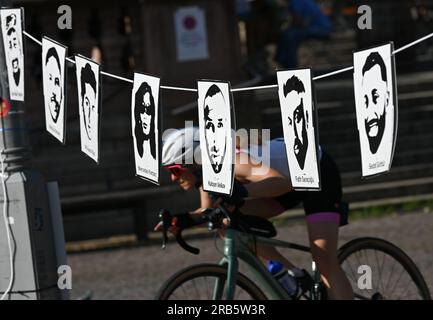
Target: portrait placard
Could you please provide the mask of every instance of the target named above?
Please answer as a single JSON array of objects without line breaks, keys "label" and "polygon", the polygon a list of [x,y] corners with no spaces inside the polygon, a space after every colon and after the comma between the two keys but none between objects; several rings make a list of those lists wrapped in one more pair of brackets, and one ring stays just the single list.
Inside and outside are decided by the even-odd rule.
[{"label": "portrait placard", "polygon": [[398,121],[397,116],[397,94],[395,76],[395,60],[393,54],[393,43],[389,43],[384,45],[360,51],[354,52],[353,58],[354,60],[354,86],[357,126],[359,137],[361,153],[362,171],[362,176],[365,177],[381,174],[390,170],[395,147]]},{"label": "portrait placard", "polygon": [[198,83],[198,105],[201,155],[203,182],[203,187],[205,191],[210,191],[223,194],[231,194],[234,175],[234,159],[235,151],[234,138],[235,128],[233,119],[234,115],[232,105],[232,98],[230,88],[230,83],[226,82],[200,80]]},{"label": "portrait placard", "polygon": [[100,69],[99,64],[85,57],[78,55],[75,56],[76,69],[77,87],[79,107],[80,127],[81,150],[95,161],[99,163],[99,150],[100,128],[100,121],[101,111],[100,100],[101,92]]},{"label": "portrait placard", "polygon": [[160,80],[159,78],[138,73],[135,73],[132,94],[131,112],[132,124],[132,132],[134,147],[135,164],[136,170],[136,175],[142,178],[150,181],[156,184],[159,184],[159,108],[159,98]]},{"label": "portrait placard", "polygon": [[288,163],[292,185],[295,190],[321,190],[320,175],[318,134],[317,111],[314,96],[314,88],[310,69],[296,69],[277,72],[279,101],[281,110],[282,122],[285,143]]},{"label": "portrait placard", "polygon": [[19,9],[0,9],[1,26],[6,62],[8,77],[10,99],[17,101],[24,101],[24,89],[25,91],[24,82],[24,50],[22,33],[23,27],[23,9],[17,8]]},{"label": "portrait placard", "polygon": [[66,111],[66,83],[66,64],[67,48],[64,46],[46,37],[43,37],[42,42],[42,61],[43,83],[43,88],[45,112],[46,130],[62,143],[65,143]]}]

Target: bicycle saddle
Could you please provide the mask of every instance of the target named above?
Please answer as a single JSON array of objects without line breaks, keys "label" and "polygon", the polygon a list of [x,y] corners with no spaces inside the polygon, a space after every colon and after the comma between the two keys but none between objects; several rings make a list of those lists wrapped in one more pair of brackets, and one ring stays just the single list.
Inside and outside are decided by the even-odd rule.
[{"label": "bicycle saddle", "polygon": [[240,231],[260,236],[270,238],[276,236],[277,233],[273,223],[263,218],[255,216],[247,215],[242,214],[238,212],[234,216],[231,222],[232,227]]}]

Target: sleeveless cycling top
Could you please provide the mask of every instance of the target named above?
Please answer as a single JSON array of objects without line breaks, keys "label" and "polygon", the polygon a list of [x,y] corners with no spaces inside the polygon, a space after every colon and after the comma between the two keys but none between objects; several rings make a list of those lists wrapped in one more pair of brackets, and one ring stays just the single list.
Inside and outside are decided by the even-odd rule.
[{"label": "sleeveless cycling top", "polygon": [[[267,145],[251,145],[249,151],[245,149],[236,149],[236,153],[244,153],[249,154],[250,157],[257,161],[263,161],[266,165],[275,170],[290,180],[291,180],[286,151],[284,140],[283,138],[275,138],[268,143],[270,152],[268,153],[270,154],[269,159],[263,156],[263,149],[267,147]],[[319,162],[322,157],[322,150],[319,144]]]}]

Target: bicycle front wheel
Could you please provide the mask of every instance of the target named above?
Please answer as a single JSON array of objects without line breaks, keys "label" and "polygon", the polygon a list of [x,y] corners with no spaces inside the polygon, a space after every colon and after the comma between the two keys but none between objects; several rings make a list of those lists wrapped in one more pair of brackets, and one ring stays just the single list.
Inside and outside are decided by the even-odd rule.
[{"label": "bicycle front wheel", "polygon": [[421,273],[415,264],[401,249],[389,242],[378,238],[359,238],[351,241],[344,245],[339,251],[339,257],[340,264],[351,283],[356,298],[363,299],[412,300],[429,300],[431,299],[428,287]]},{"label": "bicycle front wheel", "polygon": [[[227,269],[223,266],[212,264],[201,264],[188,267],[176,273],[164,283],[155,298],[159,300],[203,300],[224,299],[224,295],[226,287]],[[263,292],[250,280],[242,274],[237,273],[234,300],[265,300],[267,299]]]}]

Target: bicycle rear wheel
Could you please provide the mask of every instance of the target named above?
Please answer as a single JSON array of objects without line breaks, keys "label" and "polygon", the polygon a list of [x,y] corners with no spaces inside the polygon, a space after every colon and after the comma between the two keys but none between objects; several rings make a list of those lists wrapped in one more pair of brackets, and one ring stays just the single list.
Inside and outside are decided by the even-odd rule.
[{"label": "bicycle rear wheel", "polygon": [[[356,298],[361,299],[414,300],[429,300],[431,299],[428,287],[421,273],[415,264],[401,249],[389,242],[378,238],[359,238],[351,241],[344,245],[339,251],[339,261],[348,278],[351,283]],[[369,271],[371,269],[371,282],[367,279]]]},{"label": "bicycle rear wheel", "polygon": [[[227,269],[219,265],[211,264],[201,264],[188,267],[178,272],[168,279],[162,286],[155,298],[159,300],[211,300],[215,298],[218,300],[222,299],[226,288]],[[263,292],[250,280],[242,274],[237,273],[235,293],[234,300],[265,300],[267,299]],[[221,288],[220,292],[214,293],[215,285],[218,280],[221,284]]]}]

